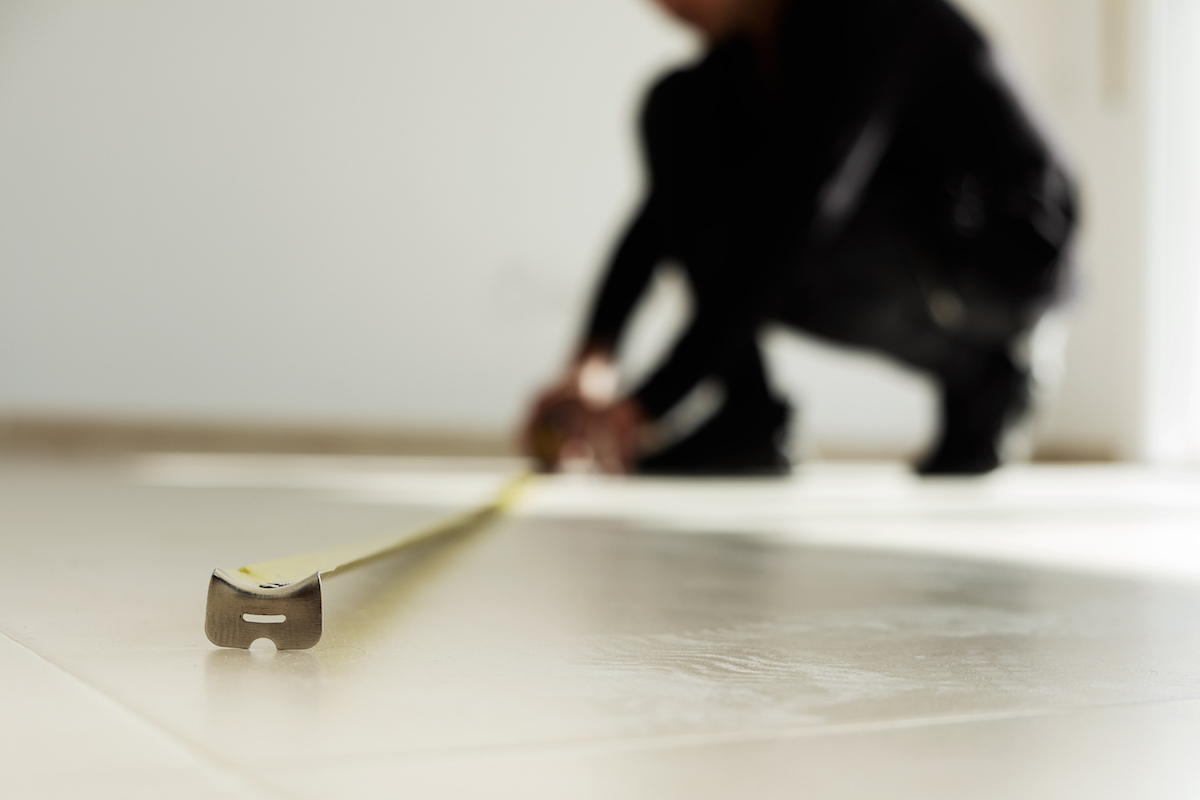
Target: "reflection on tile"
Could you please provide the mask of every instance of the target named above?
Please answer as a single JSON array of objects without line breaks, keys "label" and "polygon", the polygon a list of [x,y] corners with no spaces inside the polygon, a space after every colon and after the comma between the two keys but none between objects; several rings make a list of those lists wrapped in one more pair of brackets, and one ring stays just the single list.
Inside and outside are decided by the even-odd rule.
[{"label": "reflection on tile", "polygon": [[[1200,578],[1200,538],[1193,535],[1200,516],[1200,471],[1164,471],[1129,465],[1045,466],[1010,468],[978,479],[920,479],[897,463],[805,464],[792,479],[742,481],[608,478],[593,476],[546,477],[521,507],[524,516],[619,520],[691,533],[716,532],[775,534],[806,543],[942,553],[1064,567]],[[138,459],[131,474],[154,486],[225,488],[285,488],[324,492],[329,497],[355,503],[452,508],[481,501],[497,488],[501,475],[521,470],[521,462],[509,459],[349,458],[317,457],[156,455]]]}]

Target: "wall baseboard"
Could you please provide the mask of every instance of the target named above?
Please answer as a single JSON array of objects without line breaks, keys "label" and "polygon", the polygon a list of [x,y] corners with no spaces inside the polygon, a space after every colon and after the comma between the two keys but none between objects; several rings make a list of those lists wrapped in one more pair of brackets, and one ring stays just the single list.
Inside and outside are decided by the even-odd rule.
[{"label": "wall baseboard", "polygon": [[[293,454],[501,457],[517,455],[515,436],[473,432],[320,424],[277,424],[247,421],[238,423],[188,420],[152,420],[24,415],[0,415],[0,454],[100,455],[148,452],[272,453]],[[1083,444],[1057,442],[1035,448],[1031,460],[1044,463],[1107,462],[1117,460],[1111,450]],[[910,458],[910,454],[861,446],[841,447],[822,445],[817,460],[847,461]]]},{"label": "wall baseboard", "polygon": [[284,425],[251,422],[232,423],[179,420],[157,420],[12,415],[0,417],[0,454],[100,455],[145,452],[204,452],[366,455],[461,456],[512,456],[517,452],[511,436],[380,427],[324,425]]},{"label": "wall baseboard", "polygon": [[1047,442],[1035,447],[1031,460],[1036,463],[1108,463],[1122,461],[1114,446],[1101,443],[1081,442]]}]

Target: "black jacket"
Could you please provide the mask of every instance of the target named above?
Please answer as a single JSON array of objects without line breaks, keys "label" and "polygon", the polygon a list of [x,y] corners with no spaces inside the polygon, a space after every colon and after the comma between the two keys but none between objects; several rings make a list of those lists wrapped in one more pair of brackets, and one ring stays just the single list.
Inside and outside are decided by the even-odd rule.
[{"label": "black jacket", "polygon": [[835,239],[870,191],[894,196],[906,235],[946,271],[969,274],[1016,307],[1032,306],[1051,293],[1060,259],[1074,226],[1074,195],[1066,174],[993,65],[982,36],[943,0],[791,0],[779,26],[776,54],[764,69],[749,42],[738,38],[713,47],[698,63],[667,75],[650,90],[641,123],[649,175],[647,196],[616,251],[597,296],[586,332],[588,341],[614,344],[655,268],[663,259],[676,259],[685,267],[695,293],[695,315],[669,357],[634,395],[651,417],[659,417],[768,321],[812,253]]}]

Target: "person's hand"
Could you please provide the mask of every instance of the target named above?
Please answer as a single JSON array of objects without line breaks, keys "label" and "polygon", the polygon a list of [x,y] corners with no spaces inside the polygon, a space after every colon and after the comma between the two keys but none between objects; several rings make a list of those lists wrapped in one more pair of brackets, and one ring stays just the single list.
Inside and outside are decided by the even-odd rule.
[{"label": "person's hand", "polygon": [[560,469],[564,461],[582,456],[579,446],[583,439],[584,422],[582,401],[571,382],[562,381],[541,393],[534,401],[521,432],[521,445],[525,454],[534,458],[541,470],[553,472]]},{"label": "person's hand", "polygon": [[631,472],[635,466],[640,452],[646,418],[639,405],[633,399],[623,399],[599,409],[587,411],[584,420],[586,442],[594,463],[601,471],[611,474],[625,474]]},{"label": "person's hand", "polygon": [[633,401],[616,401],[617,377],[611,353],[607,349],[593,348],[583,352],[574,362],[563,378],[536,398],[522,430],[521,438],[523,450],[535,459],[543,470],[558,471],[565,467],[590,468],[616,473],[628,472],[635,463],[643,416]]}]

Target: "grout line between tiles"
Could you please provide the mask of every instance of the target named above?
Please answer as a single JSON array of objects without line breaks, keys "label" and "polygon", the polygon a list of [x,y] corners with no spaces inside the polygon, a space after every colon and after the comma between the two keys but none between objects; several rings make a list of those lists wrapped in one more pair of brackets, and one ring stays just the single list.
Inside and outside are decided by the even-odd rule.
[{"label": "grout line between tiles", "polygon": [[179,736],[166,727],[139,713],[110,694],[96,687],[4,631],[0,631],[0,637],[48,666],[57,673],[80,687],[111,709],[131,718],[180,749],[200,763],[206,769],[206,773],[231,794],[253,800],[261,800],[265,797],[285,797],[276,790],[258,785],[256,781],[193,743]]}]

